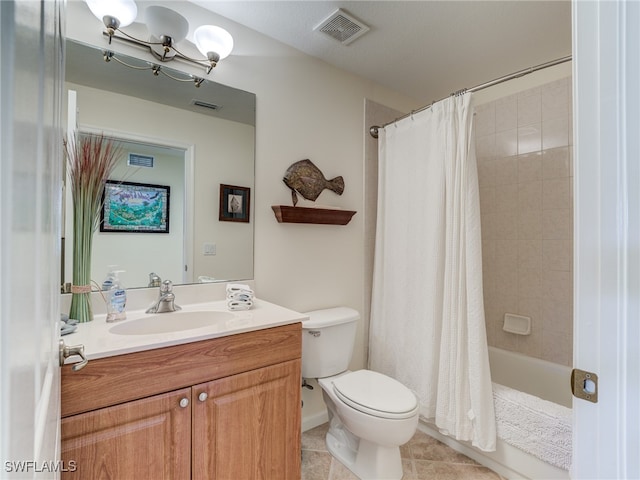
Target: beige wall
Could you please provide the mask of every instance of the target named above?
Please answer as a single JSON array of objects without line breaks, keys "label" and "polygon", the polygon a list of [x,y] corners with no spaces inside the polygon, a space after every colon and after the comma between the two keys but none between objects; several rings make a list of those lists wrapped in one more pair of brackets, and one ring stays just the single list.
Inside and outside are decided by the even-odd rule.
[{"label": "beige wall", "polygon": [[[573,267],[572,142],[572,107],[571,77],[567,77],[504,96],[494,93],[493,100],[476,107],[476,150],[478,161],[482,223],[483,275],[487,336],[490,345],[571,366],[572,353],[573,297],[572,272]],[[530,335],[522,336],[502,331],[504,313],[512,313],[531,317],[532,330]]]}]

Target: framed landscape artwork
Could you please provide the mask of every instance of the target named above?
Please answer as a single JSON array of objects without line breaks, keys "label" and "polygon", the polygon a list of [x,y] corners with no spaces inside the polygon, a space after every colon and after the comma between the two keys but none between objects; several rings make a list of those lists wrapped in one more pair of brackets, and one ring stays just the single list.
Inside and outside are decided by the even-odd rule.
[{"label": "framed landscape artwork", "polygon": [[168,186],[108,180],[105,185],[101,215],[100,232],[168,233],[169,233],[170,187]]}]

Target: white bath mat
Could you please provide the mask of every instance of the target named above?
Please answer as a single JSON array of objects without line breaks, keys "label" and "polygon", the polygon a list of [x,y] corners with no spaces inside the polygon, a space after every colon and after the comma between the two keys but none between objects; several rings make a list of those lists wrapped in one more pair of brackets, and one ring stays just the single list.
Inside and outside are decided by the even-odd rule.
[{"label": "white bath mat", "polygon": [[571,464],[572,446],[572,413],[571,409],[501,385],[493,383],[494,400],[498,437],[509,444],[522,450],[550,464],[568,471]]}]

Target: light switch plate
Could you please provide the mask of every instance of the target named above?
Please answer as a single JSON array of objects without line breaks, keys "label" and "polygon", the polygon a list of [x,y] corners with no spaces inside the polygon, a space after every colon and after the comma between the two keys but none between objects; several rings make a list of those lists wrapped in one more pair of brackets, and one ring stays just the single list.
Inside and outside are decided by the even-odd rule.
[{"label": "light switch plate", "polygon": [[203,254],[206,256],[216,255],[216,244],[212,243],[204,243],[203,246]]}]

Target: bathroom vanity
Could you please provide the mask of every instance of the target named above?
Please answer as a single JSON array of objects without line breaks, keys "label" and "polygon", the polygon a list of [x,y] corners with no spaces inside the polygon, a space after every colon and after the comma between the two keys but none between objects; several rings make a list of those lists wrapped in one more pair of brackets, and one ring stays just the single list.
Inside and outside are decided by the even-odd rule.
[{"label": "bathroom vanity", "polygon": [[[79,334],[85,326],[85,351],[90,363],[75,373],[67,364],[62,370],[62,458],[66,466],[73,460],[77,469],[63,474],[62,478],[95,479],[149,478],[158,479],[300,479],[301,351],[301,314],[257,300],[255,309],[238,313],[230,319],[186,332],[169,332],[145,335],[120,335],[109,332],[114,327],[99,319],[79,327]],[[103,338],[92,342],[92,337],[99,331],[104,331]],[[213,303],[207,308],[220,308]]]}]

